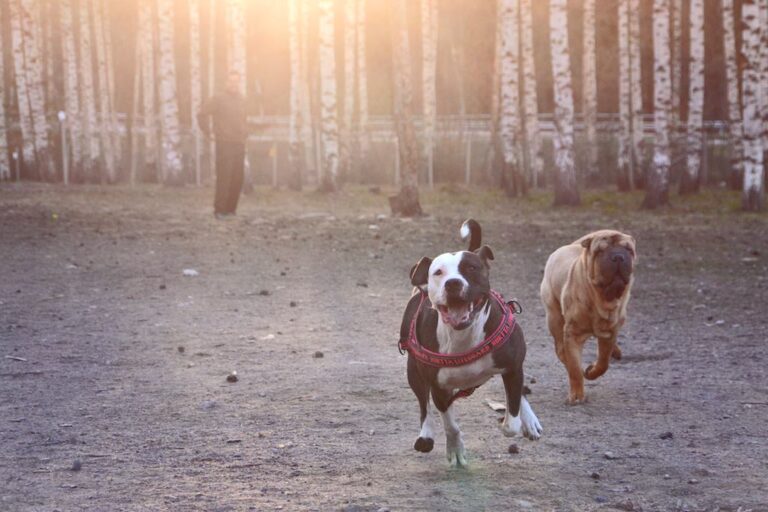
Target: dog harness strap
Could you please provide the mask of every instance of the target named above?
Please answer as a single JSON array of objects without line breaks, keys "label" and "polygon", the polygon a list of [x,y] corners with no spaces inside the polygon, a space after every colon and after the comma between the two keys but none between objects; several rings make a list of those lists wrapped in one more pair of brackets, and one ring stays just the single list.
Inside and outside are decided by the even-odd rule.
[{"label": "dog harness strap", "polygon": [[[409,352],[421,363],[437,368],[462,366],[473,362],[494,351],[508,340],[515,326],[515,318],[513,308],[504,301],[500,294],[494,291],[490,292],[491,298],[501,306],[503,313],[503,317],[495,331],[480,344],[471,350],[463,353],[449,354],[434,352],[427,349],[418,341],[416,334],[416,325],[419,314],[427,298],[427,293],[422,291],[419,303],[410,325],[408,340],[399,342],[399,348]],[[469,396],[474,389],[461,391],[450,400],[452,401],[461,394],[466,392],[465,396]]]}]

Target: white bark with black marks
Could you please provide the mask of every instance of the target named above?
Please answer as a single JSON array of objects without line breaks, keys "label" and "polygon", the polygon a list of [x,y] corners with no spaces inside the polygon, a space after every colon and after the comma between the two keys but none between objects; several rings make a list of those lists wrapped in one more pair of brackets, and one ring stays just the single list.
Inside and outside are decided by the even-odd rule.
[{"label": "white bark with black marks", "polygon": [[[157,165],[158,146],[157,142],[158,138],[156,72],[157,39],[154,23],[154,14],[155,0],[140,0],[139,15],[138,43],[140,47],[140,55],[142,82],[142,111],[144,134],[144,157],[145,165],[152,167]],[[154,170],[159,174],[159,169]]]},{"label": "white bark with black marks", "polygon": [[435,134],[437,107],[436,85],[437,71],[438,14],[438,0],[421,0],[421,6],[422,80],[422,98],[424,130],[424,154],[431,186],[433,184]]},{"label": "white bark with black marks", "polygon": [[102,180],[111,183],[116,181],[115,155],[111,130],[111,121],[112,115],[110,103],[109,76],[106,47],[103,43],[104,23],[103,11],[101,7],[101,0],[92,0],[89,5],[91,20],[95,37],[97,80],[98,88],[97,92],[99,113],[98,117],[97,128],[100,140],[103,171]]},{"label": "white bark with black marks", "polygon": [[541,154],[541,140],[538,119],[538,103],[537,82],[535,68],[533,30],[533,0],[520,0],[521,51],[522,72],[523,84],[523,113],[525,136],[525,147],[530,176],[533,186],[537,186],[539,176],[543,171],[543,160]]},{"label": "white bark with black marks", "polygon": [[576,205],[580,203],[580,199],[577,187],[573,149],[574,129],[574,109],[568,36],[567,0],[549,0],[550,34],[555,107],[554,118],[556,131],[554,136],[555,158],[557,173],[555,187],[555,205]]},{"label": "white bark with black marks", "polygon": [[357,13],[356,0],[344,0],[343,47],[343,91],[342,112],[340,132],[339,171],[343,180],[348,179],[351,171],[352,149],[352,128],[355,105],[356,45],[356,33],[357,25],[355,17]]},{"label": "white bark with black marks", "polygon": [[172,185],[183,185],[179,108],[177,100],[176,71],[174,49],[174,0],[158,0],[159,87],[160,116],[163,182]]},{"label": "white bark with black marks", "polygon": [[79,80],[75,26],[75,14],[73,0],[62,0],[60,5],[62,38],[62,46],[64,61],[64,109],[67,115],[67,125],[69,133],[69,141],[72,157],[72,167],[78,169],[82,164],[81,116],[79,94]]},{"label": "white bark with black marks", "polygon": [[680,193],[694,193],[698,188],[700,178],[701,154],[703,150],[703,121],[704,99],[704,0],[690,0],[690,19],[689,23],[690,53],[688,61],[689,77],[687,135],[687,149],[686,168],[680,182]]},{"label": "white bark with black marks", "polygon": [[304,97],[305,77],[303,73],[301,43],[300,39],[301,35],[301,7],[305,4],[300,0],[289,0],[288,14],[290,74],[289,115],[289,161],[293,176],[292,187],[301,188],[301,181],[304,171],[304,153],[302,145],[303,124],[302,105]]},{"label": "white bark with black marks", "polygon": [[520,47],[519,42],[519,5],[518,0],[499,0],[498,9],[500,35],[501,39],[500,72],[500,124],[499,133],[504,162],[503,183],[508,194],[516,194],[524,191],[524,185],[521,178],[522,161],[521,140],[521,128],[519,66]]},{"label": "white bark with black marks", "polygon": [[741,109],[739,81],[738,56],[736,45],[735,26],[734,0],[722,0],[723,12],[724,47],[725,69],[725,79],[727,90],[729,130],[730,132],[731,174],[741,178],[743,171],[743,129]]},{"label": "white bark with black marks", "polygon": [[339,135],[337,113],[337,101],[338,95],[336,73],[335,42],[335,17],[333,0],[319,0],[318,6],[319,36],[321,123],[322,169],[321,187],[330,191],[335,191],[338,187],[339,147]]},{"label": "white bark with black marks", "polygon": [[630,189],[635,187],[636,176],[641,174],[642,154],[644,135],[642,92],[641,55],[640,12],[640,0],[629,0],[629,27],[630,89],[632,148],[632,154],[628,184]]},{"label": "white bark with black marks", "polygon": [[597,141],[596,132],[597,110],[597,91],[595,33],[596,29],[595,10],[596,0],[584,0],[583,29],[583,48],[582,53],[583,57],[582,72],[582,109],[586,134],[588,172],[593,173],[597,171]]},{"label": "white bark with black marks", "polygon": [[357,0],[357,11],[356,15],[357,25],[357,60],[357,90],[358,112],[355,131],[357,140],[356,141],[359,153],[358,158],[361,163],[366,161],[369,144],[368,137],[368,95],[367,72],[366,43],[366,10],[367,0]]},{"label": "white bark with black marks", "polygon": [[761,53],[761,16],[759,0],[744,0],[742,4],[742,53],[743,57],[742,92],[744,135],[744,176],[742,198],[742,206],[744,210],[753,211],[762,210],[763,206],[765,189],[764,176],[764,148],[762,143],[763,129],[761,115],[761,65],[760,61]]},{"label": "white bark with black marks", "polygon": [[5,85],[4,57],[5,49],[3,46],[3,38],[0,37],[0,181],[11,179],[11,168],[10,164],[8,140],[7,136],[9,124],[6,116],[5,107],[6,101],[10,100]]},{"label": "white bark with black marks", "polygon": [[654,116],[655,134],[653,162],[648,172],[647,182],[646,186],[647,190],[643,204],[644,208],[652,209],[667,204],[668,200],[670,161],[670,124],[669,120],[672,101],[671,88],[670,17],[669,0],[654,0],[653,16],[654,60]]}]

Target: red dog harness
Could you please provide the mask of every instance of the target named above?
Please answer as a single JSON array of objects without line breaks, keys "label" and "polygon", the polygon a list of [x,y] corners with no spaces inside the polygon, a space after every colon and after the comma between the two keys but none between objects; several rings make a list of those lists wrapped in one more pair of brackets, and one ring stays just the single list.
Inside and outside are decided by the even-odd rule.
[{"label": "red dog harness", "polygon": [[[455,354],[449,354],[430,351],[419,342],[416,333],[416,324],[421,310],[427,298],[428,294],[422,290],[419,304],[411,321],[408,338],[399,342],[400,352],[407,351],[418,361],[426,365],[437,368],[454,367],[466,365],[476,361],[497,349],[507,342],[515,326],[516,321],[514,313],[520,311],[519,306],[515,301],[505,302],[500,294],[492,290],[489,295],[500,305],[503,312],[502,320],[492,334],[477,346],[466,352]],[[477,387],[473,387],[456,392],[449,401],[449,405],[457,398],[463,398],[471,395]]]}]

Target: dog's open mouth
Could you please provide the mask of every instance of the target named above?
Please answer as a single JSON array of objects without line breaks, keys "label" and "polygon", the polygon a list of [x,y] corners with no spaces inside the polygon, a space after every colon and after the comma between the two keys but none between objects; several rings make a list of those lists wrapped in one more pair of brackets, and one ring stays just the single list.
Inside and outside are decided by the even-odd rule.
[{"label": "dog's open mouth", "polygon": [[454,329],[459,330],[467,328],[472,322],[476,314],[482,307],[485,297],[480,295],[475,301],[449,300],[448,304],[438,304],[437,309],[443,322]]}]

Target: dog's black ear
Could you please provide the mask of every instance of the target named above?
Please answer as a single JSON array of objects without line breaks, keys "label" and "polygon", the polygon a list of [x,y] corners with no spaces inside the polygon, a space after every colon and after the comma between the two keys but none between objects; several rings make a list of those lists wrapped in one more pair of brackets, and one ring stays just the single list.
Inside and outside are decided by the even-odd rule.
[{"label": "dog's black ear", "polygon": [[476,253],[483,261],[487,266],[489,260],[494,260],[494,256],[493,252],[489,246],[484,245],[478,249]]},{"label": "dog's black ear", "polygon": [[429,268],[432,262],[432,259],[427,257],[423,257],[417,264],[413,266],[410,273],[411,281],[412,285],[419,286],[426,285],[428,281],[429,273]]}]

